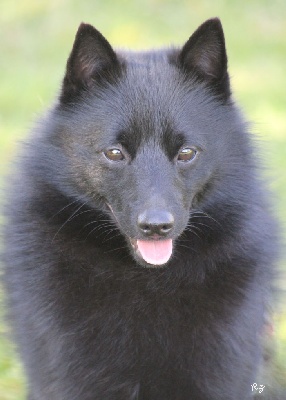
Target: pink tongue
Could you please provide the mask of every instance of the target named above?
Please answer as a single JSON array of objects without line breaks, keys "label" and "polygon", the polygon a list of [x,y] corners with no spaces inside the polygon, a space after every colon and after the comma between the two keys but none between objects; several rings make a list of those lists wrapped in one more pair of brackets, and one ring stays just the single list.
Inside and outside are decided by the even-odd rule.
[{"label": "pink tongue", "polygon": [[153,240],[148,241],[142,240],[137,240],[138,249],[142,257],[147,263],[155,265],[160,265],[164,264],[168,261],[171,256],[172,252],[172,239],[168,239],[166,240]]}]

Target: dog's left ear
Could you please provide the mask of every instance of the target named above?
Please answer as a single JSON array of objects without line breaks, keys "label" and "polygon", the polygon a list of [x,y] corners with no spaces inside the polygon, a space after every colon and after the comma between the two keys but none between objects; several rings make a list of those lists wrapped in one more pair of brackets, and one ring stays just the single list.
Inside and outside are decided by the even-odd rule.
[{"label": "dog's left ear", "polygon": [[62,87],[62,91],[60,101],[64,103],[73,101],[76,97],[84,91],[86,91],[92,86],[93,82],[110,78],[113,72],[120,70],[119,62],[115,53],[108,41],[91,25],[82,23],[79,27],[76,35],[72,50],[67,62],[66,71]]},{"label": "dog's left ear", "polygon": [[196,30],[183,47],[179,55],[179,65],[185,70],[194,74],[217,92],[227,98],[230,94],[229,78],[227,71],[227,59],[224,35],[221,23],[217,17],[206,21]]}]

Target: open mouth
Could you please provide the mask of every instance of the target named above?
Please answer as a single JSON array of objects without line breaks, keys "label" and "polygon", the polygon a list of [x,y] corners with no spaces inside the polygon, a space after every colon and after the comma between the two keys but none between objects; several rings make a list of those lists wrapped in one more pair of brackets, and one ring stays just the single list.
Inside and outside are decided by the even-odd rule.
[{"label": "open mouth", "polygon": [[148,240],[130,239],[131,244],[137,256],[142,259],[147,263],[151,265],[162,265],[167,263],[171,257],[172,253],[173,245],[173,239],[152,240]]}]

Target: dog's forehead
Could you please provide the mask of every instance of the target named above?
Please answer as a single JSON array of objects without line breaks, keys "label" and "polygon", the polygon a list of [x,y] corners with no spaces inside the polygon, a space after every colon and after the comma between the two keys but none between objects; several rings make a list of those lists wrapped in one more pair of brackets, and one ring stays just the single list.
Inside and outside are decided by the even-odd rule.
[{"label": "dog's forehead", "polygon": [[138,58],[127,64],[125,73],[118,85],[118,97],[117,101],[120,101],[127,123],[134,126],[138,129],[143,128],[145,132],[152,131],[152,135],[156,134],[160,134],[160,128],[164,131],[174,123],[175,117],[182,109],[182,84],[180,81],[180,75],[176,68],[163,59],[150,59],[146,56],[146,61],[143,54]]},{"label": "dog's forehead", "polygon": [[138,149],[151,142],[153,146],[157,147],[162,149],[162,145],[166,142],[165,138],[175,136],[178,129],[174,116],[179,112],[180,106],[177,104],[180,96],[173,96],[176,88],[177,73],[173,69],[166,61],[158,60],[145,61],[143,56],[127,64],[126,73],[118,87],[121,105],[124,110],[121,123],[122,127],[117,136],[117,140],[126,147],[133,156],[138,152]]},{"label": "dog's forehead", "polygon": [[126,71],[122,83],[122,87],[124,87],[126,91],[126,101],[129,101],[129,106],[132,105],[143,110],[146,108],[150,112],[154,113],[159,111],[168,113],[176,107],[178,101],[182,95],[181,91],[186,91],[186,87],[183,83],[182,75],[178,69],[167,61],[165,57],[159,58],[150,58],[146,56],[146,61],[142,55],[142,58],[133,61],[127,64]]},{"label": "dog's forehead", "polygon": [[96,140],[100,141],[100,147],[108,146],[119,143],[128,148],[134,156],[138,151],[145,144],[157,146],[164,149],[170,142],[170,148],[176,148],[184,141],[193,144],[199,143],[205,139],[200,133],[205,131],[204,123],[206,114],[213,114],[210,98],[202,85],[188,77],[175,65],[168,61],[167,53],[163,52],[158,56],[151,53],[139,53],[128,57],[124,71],[116,83],[102,90],[96,91],[84,111],[84,119],[91,121],[88,125],[92,127],[91,132],[105,132],[105,135],[95,135]]}]

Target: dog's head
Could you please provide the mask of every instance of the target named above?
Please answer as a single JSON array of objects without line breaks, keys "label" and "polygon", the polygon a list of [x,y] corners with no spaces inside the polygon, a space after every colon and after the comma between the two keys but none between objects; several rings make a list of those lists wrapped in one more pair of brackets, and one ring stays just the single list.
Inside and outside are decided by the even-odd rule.
[{"label": "dog's head", "polygon": [[64,151],[68,165],[65,169],[65,186],[69,187],[66,177],[68,168],[70,185],[88,198],[88,202],[108,214],[127,241],[136,260],[145,266],[164,265],[171,258],[175,241],[187,230],[198,237],[211,223],[212,218],[206,210],[211,208],[213,202],[220,207],[220,216],[226,215],[225,204],[230,200],[225,198],[225,192],[238,183],[230,179],[238,174],[234,171],[242,158],[246,158],[241,121],[231,101],[226,53],[222,28],[218,19],[211,19],[202,24],[182,48],[139,53],[121,52],[117,54],[103,36],[90,25],[82,24],[78,30],[72,52],[69,58],[59,103],[54,118],[53,139]]}]

